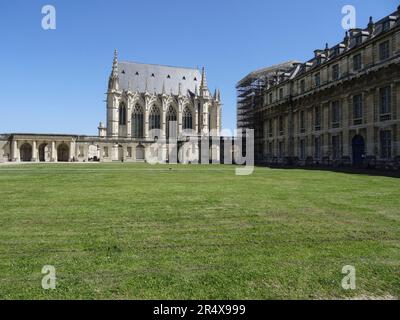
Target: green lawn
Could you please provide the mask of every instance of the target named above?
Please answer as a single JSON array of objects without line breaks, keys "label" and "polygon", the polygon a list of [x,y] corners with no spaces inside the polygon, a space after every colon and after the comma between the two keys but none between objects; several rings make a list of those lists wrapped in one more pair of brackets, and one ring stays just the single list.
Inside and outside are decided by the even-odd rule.
[{"label": "green lawn", "polygon": [[[235,176],[233,166],[223,166],[112,164],[34,164],[15,166],[0,166],[0,298],[7,299],[108,299],[303,299],[366,297],[400,297],[400,179],[393,178],[317,171],[256,169],[251,176]],[[343,265],[355,265],[357,272],[357,290],[345,291],[341,286]],[[44,291],[41,286],[43,265],[54,265],[57,272],[57,289]]]}]

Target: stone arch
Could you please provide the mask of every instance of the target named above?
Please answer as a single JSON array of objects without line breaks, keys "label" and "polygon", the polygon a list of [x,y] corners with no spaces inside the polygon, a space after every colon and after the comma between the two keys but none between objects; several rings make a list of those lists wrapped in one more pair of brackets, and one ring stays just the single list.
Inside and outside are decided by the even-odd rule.
[{"label": "stone arch", "polygon": [[170,131],[172,131],[176,137],[177,133],[177,120],[178,122],[177,116],[177,112],[176,108],[171,105],[169,105],[166,112],[166,130],[165,134],[168,139],[170,135]]},{"label": "stone arch", "polygon": [[162,128],[161,127],[161,114],[160,107],[155,104],[153,104],[150,110],[149,115],[149,130],[158,129]]},{"label": "stone arch", "polygon": [[133,109],[132,112],[132,137],[135,138],[143,138],[144,136],[144,115],[143,108],[138,102]]},{"label": "stone arch", "polygon": [[69,148],[67,144],[65,143],[61,143],[57,148],[57,161],[60,162],[68,162],[69,160]]},{"label": "stone arch", "polygon": [[47,143],[44,143],[40,144],[38,149],[39,153],[39,161],[41,162],[45,162],[47,157],[46,156],[48,152],[48,145]]},{"label": "stone arch", "polygon": [[20,148],[20,160],[24,162],[27,162],[32,160],[32,146],[28,143],[24,143]]},{"label": "stone arch", "polygon": [[182,118],[182,129],[185,130],[192,130],[194,129],[193,124],[193,117],[194,119],[193,113],[191,109],[187,104],[183,109]]},{"label": "stone arch", "polygon": [[119,105],[119,125],[126,125],[127,119],[127,110],[125,102],[121,101]]}]

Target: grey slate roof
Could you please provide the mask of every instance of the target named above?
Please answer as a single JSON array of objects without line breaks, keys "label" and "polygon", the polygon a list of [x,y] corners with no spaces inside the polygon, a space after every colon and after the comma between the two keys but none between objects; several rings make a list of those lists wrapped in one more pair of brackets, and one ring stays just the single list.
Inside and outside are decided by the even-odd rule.
[{"label": "grey slate roof", "polygon": [[167,66],[152,64],[146,64],[134,62],[126,62],[122,61],[118,63],[118,68],[120,89],[127,90],[145,92],[147,87],[147,92],[161,94],[164,86],[165,86],[165,93],[168,94],[172,93],[174,94],[178,94],[179,84],[181,84],[181,94],[186,95],[188,89],[194,94],[196,85],[199,90],[201,82],[201,72],[197,69]]}]

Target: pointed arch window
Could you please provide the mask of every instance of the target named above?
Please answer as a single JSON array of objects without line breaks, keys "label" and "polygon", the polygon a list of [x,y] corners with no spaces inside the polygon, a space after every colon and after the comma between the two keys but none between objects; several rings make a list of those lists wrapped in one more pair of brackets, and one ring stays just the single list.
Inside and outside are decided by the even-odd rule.
[{"label": "pointed arch window", "polygon": [[132,134],[133,138],[143,138],[144,135],[143,130],[143,110],[141,106],[140,105],[136,105],[133,110],[132,115]]},{"label": "pointed arch window", "polygon": [[189,108],[187,107],[186,106],[183,112],[183,130],[192,129],[193,129],[193,121],[192,114]]},{"label": "pointed arch window", "polygon": [[126,108],[125,103],[121,102],[119,106],[119,125],[126,125]]},{"label": "pointed arch window", "polygon": [[177,132],[177,117],[175,109],[171,106],[169,106],[166,116],[166,137],[169,138],[170,134],[170,130],[176,134]]},{"label": "pointed arch window", "polygon": [[153,105],[150,111],[149,118],[149,128],[150,130],[155,129],[160,129],[160,109],[155,105]]}]

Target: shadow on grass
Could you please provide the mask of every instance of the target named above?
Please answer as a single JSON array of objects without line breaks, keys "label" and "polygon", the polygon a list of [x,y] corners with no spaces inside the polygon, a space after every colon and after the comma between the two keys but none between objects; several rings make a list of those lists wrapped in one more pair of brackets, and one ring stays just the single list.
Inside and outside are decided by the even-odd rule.
[{"label": "shadow on grass", "polygon": [[346,167],[342,166],[343,167],[313,166],[301,166],[267,165],[257,165],[257,167],[267,167],[272,169],[289,170],[300,170],[321,171],[325,171],[342,173],[363,175],[378,176],[400,178],[400,170],[392,170],[365,168],[350,167]]}]

